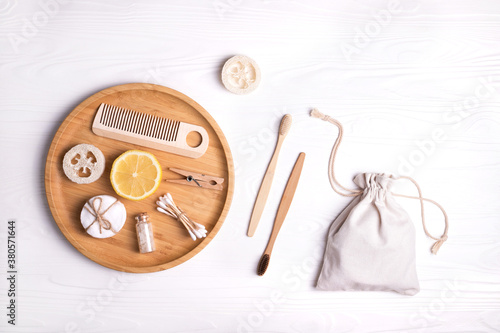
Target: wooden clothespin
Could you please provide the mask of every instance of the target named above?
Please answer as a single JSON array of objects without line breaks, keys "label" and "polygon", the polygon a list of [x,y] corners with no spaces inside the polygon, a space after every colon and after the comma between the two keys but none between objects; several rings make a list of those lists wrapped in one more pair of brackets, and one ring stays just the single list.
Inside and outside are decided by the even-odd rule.
[{"label": "wooden clothespin", "polygon": [[222,183],[224,182],[224,178],[212,176],[175,168],[170,168],[168,169],[186,177],[182,179],[166,179],[167,182],[175,183],[185,185],[200,187],[210,189],[219,190],[219,191],[223,189]]}]

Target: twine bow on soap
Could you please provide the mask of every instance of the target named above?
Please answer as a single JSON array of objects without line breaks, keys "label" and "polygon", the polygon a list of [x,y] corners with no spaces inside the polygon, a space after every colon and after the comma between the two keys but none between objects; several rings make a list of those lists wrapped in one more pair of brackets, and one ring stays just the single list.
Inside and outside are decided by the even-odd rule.
[{"label": "twine bow on soap", "polygon": [[111,230],[114,234],[118,233],[112,228],[111,222],[106,218],[104,216],[106,213],[118,200],[114,202],[107,208],[101,213],[102,202],[102,198],[97,196],[92,202],[88,201],[87,204],[91,209],[88,208],[87,205],[84,206],[91,215],[95,217],[94,221],[90,225],[85,228],[86,231],[95,223],[97,222],[99,226],[99,231],[102,235],[102,229],[107,230]]}]

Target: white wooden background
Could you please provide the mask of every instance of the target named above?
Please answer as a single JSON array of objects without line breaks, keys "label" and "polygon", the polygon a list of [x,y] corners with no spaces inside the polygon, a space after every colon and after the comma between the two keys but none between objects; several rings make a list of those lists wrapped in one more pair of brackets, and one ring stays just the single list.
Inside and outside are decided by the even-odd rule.
[{"label": "white wooden background", "polygon": [[[18,312],[16,328],[6,324],[6,278],[0,278],[0,332],[487,332],[500,331],[500,3],[495,0],[417,0],[291,1],[282,0],[136,1],[1,0],[0,5],[0,166],[1,274],[6,274],[6,223],[9,218],[17,219],[19,251]],[[64,117],[86,97],[104,88],[129,82],[151,82],[182,91],[206,108],[221,126],[229,142],[236,164],[236,185],[233,204],[222,229],[210,245],[190,261],[167,271],[149,274],[125,274],[99,266],[79,253],[66,241],[51,217],[44,194],[44,161],[53,135]],[[430,243],[421,230],[417,201],[399,200],[410,213],[417,228],[417,262],[422,291],[414,297],[378,292],[322,292],[314,290],[327,229],[348,200],[333,193],[327,180],[327,163],[335,132],[333,126],[307,117],[312,106],[343,121],[347,133],[338,158],[338,177],[349,187],[356,172],[373,171],[410,174],[420,182],[426,196],[441,202],[450,215],[450,238],[436,257],[429,254]],[[272,151],[280,118],[285,112],[294,115],[294,126],[284,144],[271,197],[255,238],[247,238],[246,231],[255,196]],[[269,236],[275,211],[293,163],[300,151],[308,153],[299,188],[275,248],[269,270],[264,277],[257,277],[254,270]],[[263,76],[260,88],[249,96],[235,96],[224,89],[219,78],[221,65],[234,54],[250,55],[260,64]],[[428,207],[430,229],[438,236],[442,230],[442,219],[437,210]],[[415,194],[407,183],[397,190]],[[441,133],[441,139],[432,141],[433,133]]]}]

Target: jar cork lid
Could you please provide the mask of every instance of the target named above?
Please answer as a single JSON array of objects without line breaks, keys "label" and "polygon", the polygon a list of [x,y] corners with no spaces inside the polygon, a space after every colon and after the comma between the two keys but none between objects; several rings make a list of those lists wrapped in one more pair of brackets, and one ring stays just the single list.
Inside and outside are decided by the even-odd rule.
[{"label": "jar cork lid", "polygon": [[139,213],[135,218],[136,222],[139,223],[148,223],[150,218],[148,214],[146,213]]}]

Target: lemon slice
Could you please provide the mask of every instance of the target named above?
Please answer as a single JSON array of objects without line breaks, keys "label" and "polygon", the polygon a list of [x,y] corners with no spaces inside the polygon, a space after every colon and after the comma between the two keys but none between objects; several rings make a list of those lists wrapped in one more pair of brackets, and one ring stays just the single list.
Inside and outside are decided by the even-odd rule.
[{"label": "lemon slice", "polygon": [[129,150],[118,157],[113,163],[111,170],[110,178],[113,188],[118,195],[127,199],[134,200],[142,200],[153,194],[159,186],[162,178],[162,172],[160,164],[154,155],[145,151],[135,150]]}]

